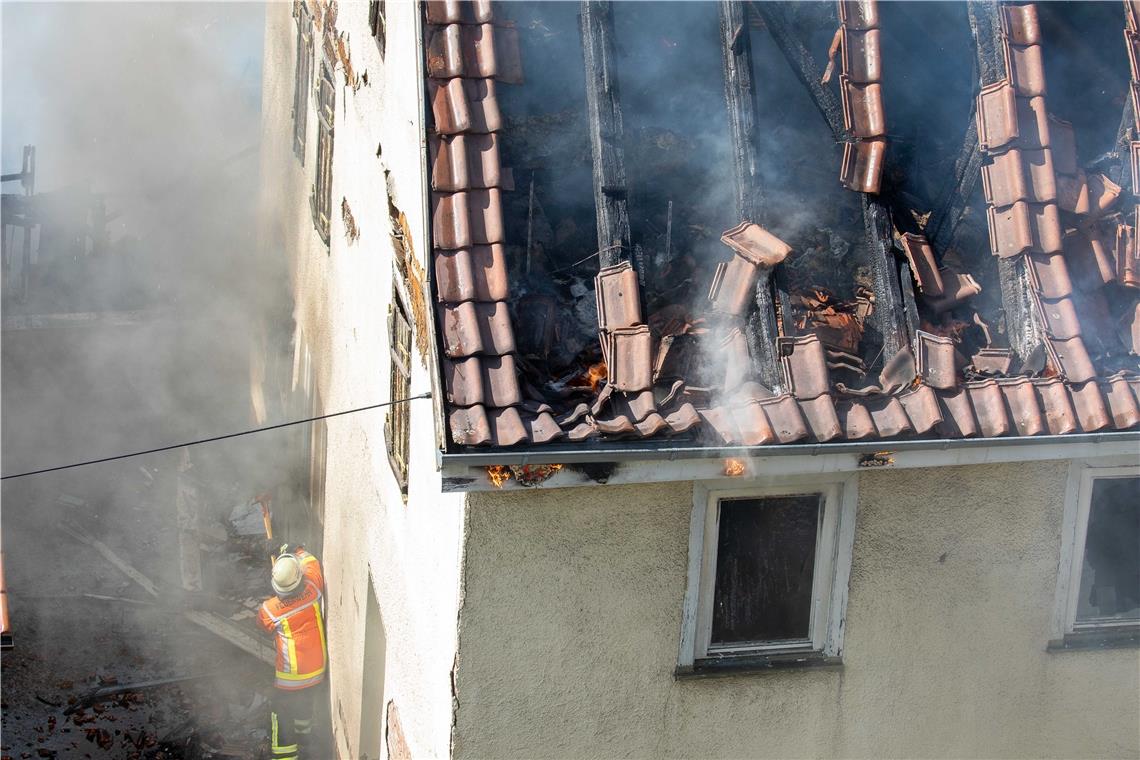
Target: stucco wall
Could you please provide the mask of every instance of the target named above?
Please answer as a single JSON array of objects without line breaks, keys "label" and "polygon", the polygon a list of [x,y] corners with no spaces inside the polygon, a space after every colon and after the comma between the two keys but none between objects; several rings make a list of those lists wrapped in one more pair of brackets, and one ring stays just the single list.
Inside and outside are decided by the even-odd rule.
[{"label": "stucco wall", "polygon": [[842,669],[675,680],[693,490],[688,483],[472,494],[469,502],[465,589],[461,612],[456,757],[799,757],[803,756],[1134,757],[1140,754],[1140,659],[1136,650],[1048,653],[1067,462],[924,469],[860,473],[858,509]]},{"label": "stucco wall", "polygon": [[[389,171],[394,203],[406,214],[414,257],[423,265],[426,238],[423,207],[425,193],[419,148],[424,130],[419,108],[423,77],[419,75],[415,3],[387,3],[388,41],[383,60],[368,28],[368,2],[341,2],[337,18],[356,74],[369,82],[354,90],[337,64],[330,246],[325,246],[313,228],[308,199],[316,166],[317,121],[310,98],[305,163],[299,163],[291,148],[295,34],[292,3],[271,3],[267,8],[263,101],[262,243],[292,261],[297,348],[311,353],[314,380],[327,413],[389,400],[388,310],[392,291],[393,257],[385,170]],[[365,692],[371,705],[397,704],[404,736],[416,758],[448,756],[452,714],[450,673],[455,651],[463,504],[461,495],[442,496],[433,453],[436,446],[431,401],[411,402],[411,453],[408,501],[404,502],[386,456],[383,409],[328,420],[325,488],[324,561],[329,590],[328,634],[332,722],[339,756],[356,760],[365,749],[360,746],[361,723],[385,720],[382,712],[361,716]],[[381,611],[384,642],[383,685],[378,674],[365,673],[367,598],[370,574]],[[413,349],[411,393],[419,394],[432,389],[427,362]],[[346,199],[359,230],[359,239],[348,240],[340,208]],[[313,75],[318,77],[321,39],[316,35]]]}]

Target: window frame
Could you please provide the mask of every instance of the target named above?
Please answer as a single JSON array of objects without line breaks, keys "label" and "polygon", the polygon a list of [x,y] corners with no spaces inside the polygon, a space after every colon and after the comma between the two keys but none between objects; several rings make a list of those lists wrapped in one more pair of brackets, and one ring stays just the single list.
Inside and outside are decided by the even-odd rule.
[{"label": "window frame", "polygon": [[322,58],[317,93],[318,137],[317,141],[315,174],[310,201],[314,225],[323,242],[328,246],[331,238],[332,200],[332,171],[334,140],[335,108],[336,97],[335,90],[336,84],[333,64]]},{"label": "window frame", "polygon": [[303,167],[305,162],[305,152],[307,141],[307,128],[309,96],[312,85],[313,39],[313,27],[312,18],[306,3],[298,2],[293,9],[297,25],[295,74],[293,112],[293,151]]},{"label": "window frame", "polygon": [[[388,315],[388,330],[390,362],[389,375],[389,399],[393,401],[400,398],[406,398],[411,395],[412,349],[414,339],[410,311],[406,306],[398,288],[394,284]],[[386,451],[390,466],[402,494],[407,498],[410,467],[410,407],[405,403],[392,405],[386,416],[384,430]],[[398,341],[406,335],[406,343]]]},{"label": "window frame", "polygon": [[[708,664],[745,666],[759,658],[784,655],[834,659],[841,655],[857,504],[857,474],[837,474],[833,476],[788,477],[766,484],[727,482],[695,483],[690,531],[688,587],[684,604],[678,672],[688,672]],[[716,645],[711,642],[712,620],[719,535],[720,502],[725,499],[782,497],[818,493],[822,496],[821,517],[818,522],[812,594],[812,609],[808,637],[799,640],[756,642],[734,646]]]},{"label": "window frame", "polygon": [[1075,460],[1070,465],[1065,500],[1053,627],[1054,643],[1091,635],[1108,634],[1135,634],[1140,632],[1140,619],[1120,620],[1105,620],[1082,623],[1077,621],[1077,615],[1094,481],[1102,479],[1140,477],[1140,466],[1133,460],[1114,459],[1110,460]]},{"label": "window frame", "polygon": [[385,56],[386,52],[387,12],[386,0],[369,0],[369,24],[370,32],[377,45],[382,60]]}]

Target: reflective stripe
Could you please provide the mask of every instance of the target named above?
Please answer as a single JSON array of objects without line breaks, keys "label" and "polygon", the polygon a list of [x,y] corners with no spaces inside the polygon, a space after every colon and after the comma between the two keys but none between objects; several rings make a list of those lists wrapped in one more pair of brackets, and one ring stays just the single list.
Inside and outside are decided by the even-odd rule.
[{"label": "reflective stripe", "polygon": [[310,581],[306,579],[305,583],[314,588],[316,595],[314,599],[304,605],[290,610],[279,616],[274,616],[266,604],[262,604],[268,617],[275,623],[288,618],[310,607],[318,602],[323,602],[323,593]]},{"label": "reflective stripe", "polygon": [[298,744],[296,743],[289,745],[279,745],[279,724],[277,712],[271,712],[271,750],[275,758],[283,758],[286,756],[296,757],[298,750]]},{"label": "reflective stripe", "polygon": [[292,673],[296,673],[300,667],[296,649],[296,644],[288,620],[282,620],[281,625],[288,649],[287,672]]},{"label": "reflective stripe", "polygon": [[326,661],[327,645],[323,621],[323,605],[315,610],[315,615],[316,625],[318,629],[321,647],[321,653],[322,661]]},{"label": "reflective stripe", "polygon": [[276,687],[283,690],[296,690],[317,684],[324,680],[325,670],[323,666],[320,671],[304,675],[297,675],[277,673]]}]

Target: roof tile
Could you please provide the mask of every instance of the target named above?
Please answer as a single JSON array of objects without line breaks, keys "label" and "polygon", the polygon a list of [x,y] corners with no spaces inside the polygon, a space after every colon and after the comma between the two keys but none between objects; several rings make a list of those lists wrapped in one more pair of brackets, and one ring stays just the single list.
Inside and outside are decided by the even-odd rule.
[{"label": "roof tile", "polygon": [[915,433],[921,435],[928,432],[943,421],[943,415],[934,391],[929,385],[919,385],[898,395],[898,399],[907,415],[911,427]]},{"label": "roof tile", "polygon": [[1081,334],[1080,322],[1077,316],[1074,304],[1070,296],[1058,299],[1040,299],[1041,314],[1046,332],[1050,337],[1060,340],[1068,340]]},{"label": "roof tile", "polygon": [[1008,81],[1003,80],[982,88],[978,96],[976,109],[979,144],[983,150],[992,152],[1004,147],[1019,137],[1018,105],[1016,101],[1014,88]]},{"label": "roof tile", "polygon": [[999,437],[1010,433],[1010,423],[1006,413],[1005,401],[996,381],[991,379],[976,381],[970,381],[963,384],[969,396],[970,402],[979,425],[980,432],[985,437]]},{"label": "roof tile", "polygon": [[1058,298],[1069,295],[1072,291],[1072,286],[1064,255],[1055,253],[1051,254],[1030,253],[1029,258],[1029,267],[1035,278],[1036,286],[1043,297],[1050,298]]},{"label": "roof tile", "polygon": [[917,372],[925,384],[937,389],[950,389],[956,387],[958,375],[955,364],[955,349],[953,340],[920,330],[916,334],[916,358]]},{"label": "roof tile", "polygon": [[1061,379],[1057,377],[1033,379],[1032,383],[1037,393],[1047,430],[1051,435],[1060,435],[1074,432],[1077,428],[1077,420],[1068,391]]},{"label": "roof tile", "polygon": [[1100,382],[1099,388],[1107,404],[1107,408],[1115,427],[1122,430],[1129,429],[1140,423],[1140,411],[1136,399],[1125,375],[1118,373]]},{"label": "roof tile", "polygon": [[1020,45],[1008,44],[1005,46],[1007,69],[1011,81],[1018,95],[1025,97],[1042,96],[1046,94],[1045,76],[1041,45]]},{"label": "roof tile", "polygon": [[773,267],[785,260],[792,250],[789,245],[757,224],[750,222],[744,222],[722,233],[721,241],[747,260],[759,267]]},{"label": "roof tile", "polygon": [[462,76],[464,72],[464,65],[461,38],[461,28],[458,23],[430,28],[427,52],[427,65],[429,77],[438,78],[448,78]]},{"label": "roof tile", "polygon": [[1089,193],[1088,177],[1082,169],[1073,174],[1059,174],[1056,178],[1058,195],[1057,200],[1059,207],[1068,212],[1081,215],[1089,214],[1091,207]]},{"label": "roof tile", "polygon": [[982,164],[981,171],[984,195],[987,203],[993,206],[1002,207],[1008,206],[1018,201],[1028,200],[1030,196],[1022,159],[1021,151],[1015,148],[993,156],[988,162]]},{"label": "roof tile", "polygon": [[[1133,288],[1140,288],[1140,246],[1134,235],[1134,227],[1122,224],[1117,227],[1112,254],[1116,265],[1116,280],[1122,285]],[[1140,222],[1140,205],[1136,211],[1136,220]]]},{"label": "roof tile", "polygon": [[499,301],[508,298],[508,277],[502,243],[447,251],[437,251],[435,255],[435,266],[436,284],[439,300],[444,302],[481,301]]},{"label": "roof tile", "polygon": [[1091,173],[1086,176],[1089,192],[1089,202],[1090,208],[1089,213],[1095,216],[1100,216],[1109,211],[1115,204],[1122,192],[1121,187],[1101,173]]},{"label": "roof tile", "polygon": [[426,0],[426,16],[429,24],[442,24],[461,23],[466,24],[485,23],[491,21],[493,17],[491,0]]},{"label": "roof tile", "polygon": [[828,393],[830,389],[830,382],[823,345],[818,336],[813,334],[796,337],[782,337],[777,339],[777,349],[783,369],[786,384],[795,397],[801,400],[812,399]]},{"label": "roof tile", "polygon": [[861,84],[851,81],[846,74],[840,76],[841,101],[843,112],[845,127],[850,134],[857,138],[867,138],[880,137],[886,134],[885,115],[882,99],[881,85],[875,83]]},{"label": "roof tile", "polygon": [[764,445],[776,443],[777,439],[765,413],[757,400],[748,400],[727,410],[736,429],[736,439],[745,445]]},{"label": "roof tile", "polygon": [[945,287],[944,292],[939,296],[924,298],[925,303],[935,312],[939,313],[949,310],[981,292],[981,286],[971,275],[958,272],[950,267],[946,267],[941,270],[941,277]]},{"label": "roof tile", "polygon": [[1132,187],[1136,188],[1140,187],[1140,141],[1132,141],[1130,144],[1130,152],[1132,180]]},{"label": "roof tile", "polygon": [[1001,4],[1001,10],[1002,28],[1011,43],[1017,45],[1035,45],[1041,43],[1041,34],[1036,11],[1036,6],[1031,3],[1023,5]]},{"label": "roof tile", "polygon": [[433,193],[433,239],[436,247],[450,250],[468,248],[474,245],[482,245],[504,242],[503,219],[500,190],[494,188],[484,190],[475,190],[450,194]]},{"label": "roof tile", "polygon": [[765,413],[772,429],[780,443],[789,443],[801,440],[808,436],[808,430],[799,406],[794,397],[789,394],[784,394],[773,398],[759,400],[758,403]]},{"label": "roof tile", "polygon": [[496,28],[490,23],[465,27],[461,36],[462,49],[461,54],[465,77],[491,78],[498,76],[498,68],[496,60],[496,47],[495,42]]},{"label": "roof tile", "polygon": [[1038,396],[1029,378],[1018,377],[1016,378],[1000,379],[996,381],[1004,398],[1009,417],[1012,421],[1017,435],[1024,436],[1031,436],[1040,434],[1046,430],[1046,424],[1038,403]]},{"label": "roof tile", "polygon": [[519,413],[518,409],[513,406],[509,406],[505,408],[487,409],[487,415],[492,433],[493,445],[500,446],[511,446],[528,440],[528,432]]},{"label": "roof tile", "polygon": [[1056,173],[1073,175],[1077,173],[1080,168],[1077,150],[1075,131],[1071,123],[1050,115],[1048,120],[1052,141],[1053,160]]},{"label": "roof tile", "polygon": [[870,414],[865,405],[858,400],[848,400],[836,403],[836,412],[844,433],[844,437],[849,440],[857,440],[877,437],[878,433]]},{"label": "roof tile", "polygon": [[1052,147],[1054,122],[1051,121],[1047,111],[1045,98],[1040,96],[1034,97],[1016,97],[1016,110],[1018,126],[1018,136],[1014,143],[1016,147],[1027,150]]},{"label": "roof tile", "polygon": [[452,407],[449,416],[449,423],[452,439],[457,445],[485,445],[491,442],[491,430],[485,409],[481,404],[467,408],[461,407]]},{"label": "roof tile", "polygon": [[843,187],[858,192],[877,194],[880,189],[886,143],[882,138],[845,143],[840,175],[840,182]]},{"label": "roof tile", "polygon": [[443,360],[442,365],[448,400],[454,406],[472,406],[479,403],[494,407],[505,407],[520,403],[522,399],[518,384],[516,363],[512,355],[505,356],[471,357],[455,361]]},{"label": "roof tile", "polygon": [[952,438],[972,437],[978,435],[979,430],[969,395],[965,388],[959,388],[949,391],[941,391],[937,394],[943,414],[943,421],[937,425],[937,430],[940,435]]},{"label": "roof tile", "polygon": [[711,282],[708,298],[714,311],[735,316],[743,316],[755,300],[755,290],[759,272],[757,266],[738,252],[734,252],[733,256],[729,261],[718,263]]},{"label": "roof tile", "polygon": [[535,443],[546,443],[564,436],[563,432],[549,412],[543,412],[534,416],[529,415],[522,418],[529,440]]},{"label": "roof tile", "polygon": [[876,0],[838,0],[840,22],[847,28],[857,30],[879,28],[879,14]]},{"label": "roof tile", "polygon": [[501,127],[501,116],[498,106],[494,81],[490,79],[468,79],[455,78],[444,80],[429,80],[428,86],[431,99],[436,134],[453,134],[461,132],[484,133],[498,131]]},{"label": "roof tile", "polygon": [[920,290],[925,296],[940,296],[944,288],[932,247],[925,236],[912,233],[904,233],[901,237],[901,242],[904,253],[910,265],[911,271]]},{"label": "roof tile", "polygon": [[1022,149],[1021,153],[1022,161],[1026,171],[1028,196],[1027,200],[1033,203],[1047,203],[1057,199],[1057,189],[1051,149],[1045,148],[1037,150]]},{"label": "roof tile", "polygon": [[1071,383],[1083,383],[1095,377],[1096,372],[1082,339],[1078,336],[1065,340],[1046,338],[1046,346],[1050,357],[1054,365],[1064,378]]},{"label": "roof tile", "polygon": [[618,391],[643,391],[652,387],[652,338],[648,326],[644,325],[616,328],[602,333],[602,342],[608,370],[607,382],[611,383]]},{"label": "roof tile", "polygon": [[843,72],[854,82],[862,84],[880,81],[882,59],[880,45],[880,31],[876,29],[860,31],[842,27],[842,40],[841,49]]},{"label": "roof tile", "polygon": [[810,400],[802,400],[798,403],[806,420],[813,439],[819,442],[825,442],[841,436],[843,431],[836,413],[834,401],[830,395],[825,394]]},{"label": "roof tile", "polygon": [[1033,244],[1032,232],[1030,226],[1028,205],[1023,202],[1019,202],[1003,209],[988,207],[987,212],[992,253],[1000,258],[1007,258],[1020,255],[1030,250]]},{"label": "roof tile", "polygon": [[912,427],[908,415],[899,400],[893,396],[876,395],[867,398],[864,402],[871,416],[880,437],[887,438],[911,431]]},{"label": "roof tile", "polygon": [[977,371],[993,374],[1004,375],[1010,371],[1013,361],[1013,355],[1011,349],[1005,348],[982,348],[971,358],[971,363]]},{"label": "roof tile", "polygon": [[440,306],[444,352],[451,359],[483,354],[500,355],[511,353],[516,349],[508,308],[505,302],[479,302],[468,301],[453,305]]},{"label": "roof tile", "polygon": [[1107,410],[1097,382],[1091,381],[1078,384],[1072,384],[1068,386],[1076,418],[1082,432],[1094,432],[1109,426],[1112,422]]},{"label": "roof tile", "polygon": [[595,289],[597,301],[599,329],[606,330],[622,327],[630,327],[643,321],[637,277],[629,260],[601,269],[595,279]]},{"label": "roof tile", "polygon": [[1130,93],[1133,110],[1133,115],[1135,123],[1140,123],[1140,81],[1134,80],[1130,82]]},{"label": "roof tile", "polygon": [[450,192],[503,186],[503,182],[497,136],[493,134],[458,134],[451,136],[435,136],[431,139],[432,161],[432,190]]}]

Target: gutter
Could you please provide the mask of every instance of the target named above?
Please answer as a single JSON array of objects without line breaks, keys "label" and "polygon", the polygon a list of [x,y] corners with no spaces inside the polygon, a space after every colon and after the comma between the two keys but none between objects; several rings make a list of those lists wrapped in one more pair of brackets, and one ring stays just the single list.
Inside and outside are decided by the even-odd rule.
[{"label": "gutter", "polygon": [[995,438],[892,440],[877,439],[863,442],[855,442],[716,447],[672,445],[668,442],[653,443],[639,442],[623,445],[599,445],[551,446],[475,451],[451,454],[440,452],[436,463],[441,467],[482,467],[494,465],[559,464],[580,464],[659,460],[670,461],[715,458],[765,458],[796,455],[807,456],[913,451],[933,451],[1031,446],[1065,446],[1136,443],[1140,458],[1140,431],[1113,432]]}]

